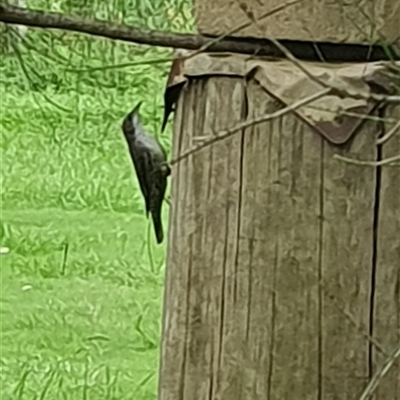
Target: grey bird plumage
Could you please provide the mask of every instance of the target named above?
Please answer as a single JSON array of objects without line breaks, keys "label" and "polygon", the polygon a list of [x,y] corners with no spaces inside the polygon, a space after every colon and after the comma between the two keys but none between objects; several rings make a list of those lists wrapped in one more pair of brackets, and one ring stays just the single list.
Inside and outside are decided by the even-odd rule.
[{"label": "grey bird plumage", "polygon": [[162,223],[161,219],[162,205],[167,185],[167,178],[170,174],[170,168],[167,163],[167,156],[165,151],[155,137],[146,133],[139,120],[139,110],[142,103],[141,102],[123,119],[122,128],[123,132],[136,173],[139,183],[140,188],[145,200],[146,215],[151,214],[157,242],[159,244],[163,241],[164,235]]}]

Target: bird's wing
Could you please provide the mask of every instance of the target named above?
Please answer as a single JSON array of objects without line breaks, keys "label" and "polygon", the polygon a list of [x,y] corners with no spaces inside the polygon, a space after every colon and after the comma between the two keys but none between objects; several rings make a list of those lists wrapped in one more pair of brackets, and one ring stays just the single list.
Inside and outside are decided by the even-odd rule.
[{"label": "bird's wing", "polygon": [[151,185],[151,172],[153,169],[151,157],[149,153],[145,151],[141,151],[140,157],[134,157],[134,162],[136,173],[143,196],[145,200],[146,214],[148,214],[150,210],[150,203],[152,186]]},{"label": "bird's wing", "polygon": [[154,169],[154,175],[152,178],[152,185],[151,189],[152,191],[151,196],[151,200],[150,209],[156,213],[160,213],[161,211],[163,199],[166,191],[167,183],[167,178],[166,174],[164,170],[158,166],[159,167]]},{"label": "bird's wing", "polygon": [[163,240],[164,234],[162,224],[162,220],[161,216],[162,212],[162,207],[163,199],[165,194],[167,183],[167,178],[164,170],[160,168],[160,164],[158,163],[156,168],[153,170],[152,183],[150,201],[150,209],[157,241],[159,245]]}]

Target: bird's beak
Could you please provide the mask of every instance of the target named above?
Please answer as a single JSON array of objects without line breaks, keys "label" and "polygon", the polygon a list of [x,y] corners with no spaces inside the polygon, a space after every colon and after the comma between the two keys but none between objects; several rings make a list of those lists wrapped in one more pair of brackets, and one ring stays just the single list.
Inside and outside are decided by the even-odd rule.
[{"label": "bird's beak", "polygon": [[138,113],[140,108],[142,104],[142,101],[140,101],[134,108],[131,113],[132,114]]}]

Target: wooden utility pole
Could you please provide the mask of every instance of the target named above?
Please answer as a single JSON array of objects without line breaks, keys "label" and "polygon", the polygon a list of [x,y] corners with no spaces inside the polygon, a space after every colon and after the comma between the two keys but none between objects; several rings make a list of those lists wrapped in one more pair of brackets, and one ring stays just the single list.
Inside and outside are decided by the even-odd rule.
[{"label": "wooden utility pole", "polygon": [[[292,113],[247,128],[192,155],[175,166],[172,178],[172,199],[164,314],[159,400],[358,400],[374,374],[400,339],[400,184],[398,167],[362,166],[336,159],[335,154],[361,160],[380,160],[400,153],[400,134],[381,146],[375,143],[400,117],[400,107],[389,107],[384,111],[364,111],[370,116],[352,137],[341,145],[333,144]],[[282,108],[282,104],[254,79],[244,79],[234,67],[228,72],[199,76],[192,75],[180,93],[175,116],[173,158],[190,149],[200,138]],[[374,400],[400,400],[400,366],[397,362],[382,380],[375,392]],[[208,20],[215,21],[219,14],[215,10],[224,0],[210,0]],[[302,15],[304,27],[313,14],[291,12],[293,20]],[[330,7],[337,11],[341,6],[325,1],[319,7]],[[346,23],[342,27],[343,36],[356,27]],[[217,34],[211,27],[203,26],[201,32]],[[198,8],[207,7],[207,1],[198,1]],[[354,13],[357,1],[347,7]],[[264,0],[265,8],[273,2]],[[248,3],[249,9],[259,2]],[[321,38],[330,35],[322,31]]]}]

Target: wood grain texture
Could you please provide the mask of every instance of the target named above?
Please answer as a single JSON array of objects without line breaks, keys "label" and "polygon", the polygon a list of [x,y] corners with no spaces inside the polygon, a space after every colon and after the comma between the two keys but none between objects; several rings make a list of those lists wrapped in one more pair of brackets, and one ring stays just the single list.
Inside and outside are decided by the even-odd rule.
[{"label": "wood grain texture", "polygon": [[[220,332],[224,324],[224,292],[226,265],[232,265],[235,252],[237,209],[240,186],[238,182],[240,135],[206,150],[181,163],[173,172],[173,185],[172,189],[173,207],[170,219],[171,228],[165,301],[162,365],[162,376],[160,386],[160,400],[174,400],[188,398],[204,399],[212,397],[216,389],[214,385],[219,369]],[[183,151],[192,145],[192,139],[241,120],[244,98],[243,81],[231,78],[193,81],[180,98],[175,127],[174,153]],[[228,98],[229,106],[223,111],[220,107]]]},{"label": "wood grain texture", "polygon": [[[369,44],[374,42],[383,36],[390,42],[399,42],[398,20],[399,12],[399,4],[397,0],[352,0],[348,1],[316,0],[307,0],[291,6],[263,20],[257,24],[253,24],[234,34],[240,37],[274,37],[278,39],[288,39],[318,42],[323,41],[338,43],[360,43]],[[220,35],[231,31],[250,20],[243,11],[249,12],[256,18],[289,2],[280,0],[195,0],[195,16],[197,29],[204,34]]]},{"label": "wood grain texture", "polygon": [[[377,122],[367,123],[351,143],[342,148],[331,146],[292,114],[282,118],[255,126],[203,150],[172,168],[172,202],[165,297],[159,400],[357,400],[370,377],[370,348],[368,339],[371,323],[371,289],[373,282],[376,168],[352,165],[332,158],[335,153],[361,159],[376,159]],[[248,118],[275,111],[281,107],[254,82],[231,77],[190,80],[180,97],[175,118],[174,156],[192,147],[194,138],[208,135]],[[398,319],[384,317],[387,304],[393,314],[398,306],[398,287],[391,283],[392,296],[383,287],[375,302],[383,323],[374,316],[373,326],[393,342],[396,335],[385,331],[398,328]],[[376,285],[384,287],[387,279],[393,280],[398,249],[389,238],[390,246],[386,252],[381,251],[382,272],[377,274]],[[381,199],[393,210],[385,218],[389,221],[398,210],[395,196],[389,188],[397,177],[392,172],[381,180],[387,192]],[[389,383],[388,393],[382,388],[382,399],[389,399],[393,384]],[[387,228],[393,236],[397,227]]]},{"label": "wood grain texture", "polygon": [[[242,291],[239,301],[247,305],[243,311],[247,316],[243,318],[246,322],[245,351],[253,356],[248,361],[257,373],[247,390],[240,399],[284,399],[295,395],[299,399],[316,398],[318,387],[318,289],[317,280],[318,276],[320,192],[321,138],[311,133],[308,128],[293,116],[282,118],[247,129],[244,150],[244,165],[242,209],[240,241],[242,252],[239,267],[242,277],[238,277],[238,285],[249,289]],[[249,118],[275,111],[280,106],[270,99],[262,89],[255,84],[249,84],[247,94],[249,105]]]},{"label": "wood grain texture", "polygon": [[[375,338],[380,342],[387,352],[391,352],[400,341],[400,167],[383,167],[381,171],[380,192],[378,222],[377,226],[378,234],[377,251],[373,305],[373,320],[372,331]],[[400,400],[400,360],[398,360],[380,384],[376,392],[375,400]],[[382,158],[391,157],[400,153],[400,132],[389,141],[383,145]],[[387,356],[379,353],[373,348],[373,372],[380,367]],[[400,107],[387,109],[386,115],[400,120]],[[389,124],[385,130],[391,129]]]},{"label": "wood grain texture", "polygon": [[321,244],[321,280],[322,284],[321,305],[321,374],[323,378],[321,386],[322,400],[343,400],[358,399],[369,378],[368,367],[368,340],[359,331],[369,334],[370,293],[373,263],[374,217],[376,174],[376,168],[349,164],[333,158],[334,154],[339,154],[350,158],[375,160],[377,155],[376,141],[379,129],[378,123],[372,122],[365,125],[351,143],[340,149],[324,142],[323,185],[323,220],[320,240]]}]

